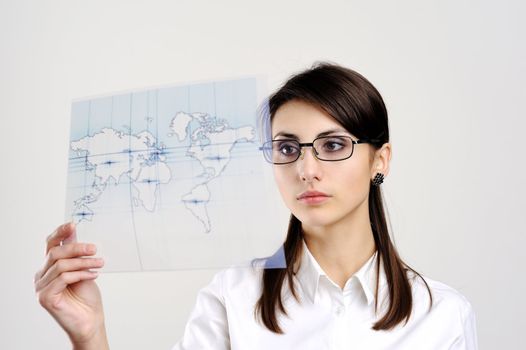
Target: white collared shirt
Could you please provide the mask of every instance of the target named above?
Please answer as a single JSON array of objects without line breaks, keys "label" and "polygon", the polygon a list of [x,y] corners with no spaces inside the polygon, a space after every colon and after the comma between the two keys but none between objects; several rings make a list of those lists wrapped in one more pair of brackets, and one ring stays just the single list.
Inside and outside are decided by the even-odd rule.
[{"label": "white collared shirt", "polygon": [[445,284],[425,278],[433,294],[433,305],[430,312],[428,291],[420,278],[411,276],[413,299],[413,310],[407,325],[403,322],[390,331],[375,331],[370,327],[384,314],[387,294],[384,269],[380,269],[378,296],[378,315],[374,312],[376,279],[376,253],[347,281],[343,289],[330,280],[308,250],[304,243],[300,267],[295,277],[296,291],[299,297],[299,303],[291,294],[285,282],[284,303],[288,316],[277,312],[279,323],[285,334],[274,334],[255,318],[254,307],[261,294],[261,270],[252,268],[231,268],[217,273],[211,283],[198,293],[196,305],[186,326],[183,338],[172,350],[216,349],[271,350],[291,349],[312,350],[337,349],[436,349],[473,350],[477,349],[475,318],[471,305],[463,295]]}]

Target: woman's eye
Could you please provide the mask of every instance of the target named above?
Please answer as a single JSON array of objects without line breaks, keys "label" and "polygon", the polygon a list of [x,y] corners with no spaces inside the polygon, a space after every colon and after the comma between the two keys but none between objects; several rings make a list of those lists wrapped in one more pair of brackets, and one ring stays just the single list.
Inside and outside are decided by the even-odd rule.
[{"label": "woman's eye", "polygon": [[298,151],[298,147],[296,145],[289,143],[282,143],[278,145],[278,152],[283,155],[289,156],[290,155],[294,155]]},{"label": "woman's eye", "polygon": [[288,155],[295,153],[296,150],[297,149],[289,145],[285,145],[280,148],[280,152],[283,154]]},{"label": "woman's eye", "polygon": [[331,152],[338,151],[342,149],[346,146],[345,142],[338,140],[326,140],[323,146],[323,150]]}]

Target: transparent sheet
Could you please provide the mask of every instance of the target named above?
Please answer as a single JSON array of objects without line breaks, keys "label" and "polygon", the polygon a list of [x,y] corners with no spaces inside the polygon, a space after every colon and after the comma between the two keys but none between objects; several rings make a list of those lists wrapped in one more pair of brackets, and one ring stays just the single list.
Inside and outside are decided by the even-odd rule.
[{"label": "transparent sheet", "polygon": [[245,78],[233,80],[206,82],[144,90],[76,101],[72,105],[66,212],[66,219],[76,223],[79,241],[96,243],[100,255],[106,260],[104,272],[171,270],[257,265],[272,268],[286,267],[282,249],[286,228],[273,182],[271,168],[264,160],[259,148],[261,133],[258,129],[257,108],[265,92],[260,78]]}]

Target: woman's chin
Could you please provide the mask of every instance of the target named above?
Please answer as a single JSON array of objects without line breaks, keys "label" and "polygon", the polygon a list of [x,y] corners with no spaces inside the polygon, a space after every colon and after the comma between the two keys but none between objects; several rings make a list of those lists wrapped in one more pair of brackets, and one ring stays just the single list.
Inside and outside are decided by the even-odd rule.
[{"label": "woman's chin", "polygon": [[332,223],[334,223],[334,219],[326,216],[301,215],[303,216],[296,216],[301,223],[302,223],[302,227],[304,230],[308,230],[309,228],[316,229],[325,228],[331,226]]}]

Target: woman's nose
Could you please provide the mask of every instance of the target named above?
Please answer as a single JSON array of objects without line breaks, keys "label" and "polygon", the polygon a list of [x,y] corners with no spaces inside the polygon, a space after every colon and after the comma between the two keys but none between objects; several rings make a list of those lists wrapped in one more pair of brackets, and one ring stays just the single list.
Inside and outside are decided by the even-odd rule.
[{"label": "woman's nose", "polygon": [[310,182],[321,179],[321,173],[320,160],[315,156],[316,152],[313,147],[306,147],[302,147],[300,156],[297,162],[298,169],[300,177],[303,181]]}]

